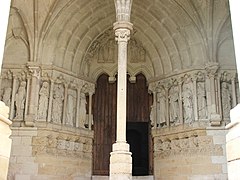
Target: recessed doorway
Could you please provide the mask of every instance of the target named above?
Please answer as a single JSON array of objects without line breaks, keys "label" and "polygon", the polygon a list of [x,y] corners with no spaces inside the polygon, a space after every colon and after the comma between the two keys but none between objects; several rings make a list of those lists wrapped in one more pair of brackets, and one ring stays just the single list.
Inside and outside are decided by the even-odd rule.
[{"label": "recessed doorway", "polygon": [[[148,89],[146,79],[143,74],[136,75],[136,82],[131,84],[128,80],[127,89],[127,142],[131,145],[131,149],[133,153],[133,175],[152,175],[152,148],[151,137],[149,132],[149,126],[150,106],[152,102],[152,98],[150,94],[149,96]],[[93,175],[108,176],[109,174],[109,165],[110,153],[112,150],[112,145],[116,139],[116,118],[117,106],[116,108],[117,100],[117,82],[109,83],[107,74],[104,74],[98,77],[96,88],[96,91],[93,100],[94,135],[93,152]],[[141,137],[141,141],[139,143],[139,137]]]}]

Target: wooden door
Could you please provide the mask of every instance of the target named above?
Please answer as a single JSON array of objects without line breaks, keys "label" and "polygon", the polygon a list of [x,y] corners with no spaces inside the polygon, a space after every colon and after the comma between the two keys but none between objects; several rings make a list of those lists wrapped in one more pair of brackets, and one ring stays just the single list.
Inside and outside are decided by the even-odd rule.
[{"label": "wooden door", "polygon": [[93,175],[109,175],[109,169],[110,153],[112,150],[112,145],[115,141],[116,133],[116,107],[117,87],[116,83],[109,83],[107,75],[103,74],[98,78],[97,82],[96,91],[94,97],[93,115],[94,121],[94,134],[93,157]]},{"label": "wooden door", "polygon": [[[110,152],[112,151],[112,145],[115,141],[116,135],[116,116],[117,106],[116,108],[117,100],[117,83],[108,83],[108,76],[104,74],[99,77],[97,81],[96,91],[94,97],[93,109],[94,127],[94,134],[93,157],[93,175],[109,175]],[[127,100],[127,122],[136,125],[136,127],[142,127],[139,123],[143,123],[148,126],[149,126],[150,105],[152,100],[148,93],[148,90],[145,77],[141,74],[138,74],[136,83],[132,83],[128,82],[127,89],[128,87]],[[127,136],[132,140],[133,146],[138,145],[135,143],[133,143],[135,136],[134,131],[129,131],[131,135]],[[150,158],[148,160],[148,164],[151,164],[151,154],[151,150],[145,153],[150,154]],[[131,126],[130,130],[131,129],[139,130],[132,126]],[[151,173],[151,167],[147,170]],[[151,143],[148,140],[148,147]],[[138,147],[132,147],[136,150]],[[145,140],[147,138],[142,138]],[[146,134],[143,136],[147,136]],[[149,133],[149,131],[146,132]]]}]

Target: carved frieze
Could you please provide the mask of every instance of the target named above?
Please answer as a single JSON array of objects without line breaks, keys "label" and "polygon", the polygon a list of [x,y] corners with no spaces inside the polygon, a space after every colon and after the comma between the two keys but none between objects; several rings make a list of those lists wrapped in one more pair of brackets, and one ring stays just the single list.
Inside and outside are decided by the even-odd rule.
[{"label": "carved frieze", "polygon": [[198,154],[199,155],[212,155],[216,154],[221,155],[223,152],[221,145],[217,145],[213,144],[213,140],[211,136],[199,135],[193,135],[187,134],[189,135],[182,136],[178,136],[174,138],[169,136],[169,140],[167,137],[162,138],[160,137],[155,137],[154,142],[154,155],[155,157],[164,158],[175,156],[186,156],[184,155],[190,156]]},{"label": "carved frieze", "polygon": [[33,138],[33,153],[36,155],[46,154],[53,155],[60,155],[66,157],[79,157],[80,155],[87,154],[91,155],[92,151],[92,139],[89,137],[83,137],[75,135],[68,135],[64,133],[58,134],[60,133],[48,133],[44,132],[41,134],[40,132],[40,136],[34,137]]}]

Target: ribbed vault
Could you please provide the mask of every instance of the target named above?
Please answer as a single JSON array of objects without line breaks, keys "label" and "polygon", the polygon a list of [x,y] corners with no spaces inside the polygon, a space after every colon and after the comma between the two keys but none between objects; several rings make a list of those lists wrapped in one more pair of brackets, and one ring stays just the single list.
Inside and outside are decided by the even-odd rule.
[{"label": "ribbed vault", "polygon": [[[131,20],[134,26],[133,36],[137,41],[141,42],[146,51],[150,61],[150,68],[149,78],[160,77],[170,73],[188,69],[193,67],[198,68],[204,67],[205,63],[211,61],[217,61],[217,47],[213,44],[218,38],[220,32],[221,26],[225,21],[228,16],[228,12],[221,13],[221,18],[218,17],[218,21],[213,23],[214,15],[218,15],[218,11],[224,11],[220,8],[213,13],[212,7],[215,5],[206,1],[152,0],[136,1],[133,1]],[[70,71],[77,75],[84,76],[83,71],[89,66],[91,66],[91,62],[85,60],[85,55],[89,48],[99,36],[112,27],[115,20],[115,9],[113,0],[73,0],[65,1],[61,0],[54,3],[46,21],[42,29],[41,46],[41,55],[40,59],[43,64],[52,64]],[[100,72],[101,64],[93,70]],[[87,76],[91,76],[94,72],[90,72]],[[135,69],[131,65],[130,69]],[[214,35],[214,38],[208,38]]]}]

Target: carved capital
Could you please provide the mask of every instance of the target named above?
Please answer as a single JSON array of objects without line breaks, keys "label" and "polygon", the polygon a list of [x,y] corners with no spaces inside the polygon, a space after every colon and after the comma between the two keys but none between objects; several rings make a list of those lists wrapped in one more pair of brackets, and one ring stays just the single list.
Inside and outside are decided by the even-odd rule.
[{"label": "carved capital", "polygon": [[115,32],[115,40],[119,42],[128,42],[126,41],[130,40],[130,30],[128,29],[122,28],[118,28],[120,29],[116,29]]},{"label": "carved capital", "polygon": [[217,74],[217,70],[218,72],[219,67],[218,63],[210,63],[206,65],[205,68],[207,72],[208,77],[211,78],[215,77]]},{"label": "carved capital", "polygon": [[149,85],[148,89],[149,93],[153,93],[156,92],[157,83],[155,82],[151,82]]},{"label": "carved capital", "polygon": [[38,78],[39,79],[40,78],[40,74],[41,70],[40,67],[34,66],[28,66],[28,70],[31,76],[34,77]]},{"label": "carved capital", "polygon": [[236,74],[237,73],[233,72],[229,74],[230,78],[230,79],[232,82],[236,80]]}]

